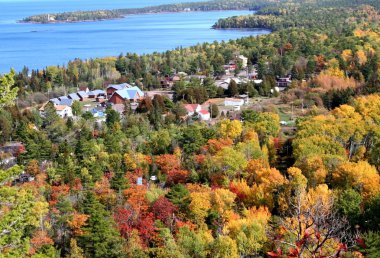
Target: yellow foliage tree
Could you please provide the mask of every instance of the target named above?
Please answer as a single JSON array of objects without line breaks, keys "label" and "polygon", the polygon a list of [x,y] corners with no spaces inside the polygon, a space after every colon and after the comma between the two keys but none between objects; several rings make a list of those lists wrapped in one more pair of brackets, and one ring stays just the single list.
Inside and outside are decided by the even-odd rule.
[{"label": "yellow foliage tree", "polygon": [[191,194],[190,192],[191,201],[189,207],[191,213],[195,223],[199,226],[204,226],[204,221],[211,207],[210,195],[200,192],[192,192]]},{"label": "yellow foliage tree", "polygon": [[238,151],[231,147],[226,147],[219,150],[213,158],[214,163],[217,167],[223,174],[231,179],[240,174],[245,169],[247,165],[247,161],[242,153]]},{"label": "yellow foliage tree", "polygon": [[289,177],[289,179],[287,183],[283,189],[279,194],[278,201],[279,210],[282,212],[285,212],[290,208],[289,205],[293,200],[293,194],[295,193],[296,195],[306,190],[307,186],[307,178],[305,177],[300,169],[295,167],[291,167],[287,170]]},{"label": "yellow foliage tree", "polygon": [[139,167],[145,167],[149,164],[147,164],[147,159],[145,155],[141,153],[125,153],[124,156],[124,163],[126,166],[127,170],[132,171]]},{"label": "yellow foliage tree", "polygon": [[241,135],[243,127],[241,122],[237,120],[233,120],[225,119],[226,120],[222,120],[218,125],[218,133],[224,138],[236,139],[237,137]]},{"label": "yellow foliage tree", "polygon": [[242,256],[256,255],[262,248],[267,239],[266,234],[267,225],[271,215],[267,208],[263,207],[257,208],[253,207],[245,211],[245,217],[240,219],[230,221],[226,226],[223,232],[232,238],[232,239],[236,239],[239,255]]},{"label": "yellow foliage tree", "polygon": [[355,58],[357,62],[361,65],[362,65],[366,64],[368,59],[366,54],[364,50],[358,50],[355,55]]},{"label": "yellow foliage tree", "polygon": [[236,241],[229,237],[230,236],[224,236],[222,235],[217,238],[214,241],[212,245],[212,257],[219,258],[223,258],[227,257],[232,258],[239,258],[237,245]]},{"label": "yellow foliage tree", "polygon": [[231,217],[229,216],[233,213],[232,208],[234,207],[235,203],[236,194],[227,189],[217,188],[210,193],[210,197],[212,208],[215,211],[220,215],[224,221],[226,221]]},{"label": "yellow foliage tree", "polygon": [[335,59],[331,59],[328,64],[329,68],[322,73],[332,76],[339,77],[343,78],[344,76],[344,71],[342,71],[339,67],[339,62],[338,60],[334,58]]},{"label": "yellow foliage tree", "polygon": [[380,190],[380,177],[375,167],[370,165],[367,161],[360,161],[356,163],[351,162],[347,162],[340,165],[332,174],[333,180],[334,185],[346,188],[348,187],[352,187],[358,190],[362,194],[365,199],[369,198]]},{"label": "yellow foliage tree", "polygon": [[353,55],[352,50],[350,49],[345,49],[347,50],[343,50],[341,56],[342,54],[342,59],[346,62],[348,63],[352,61]]},{"label": "yellow foliage tree", "polygon": [[302,170],[303,174],[307,179],[308,185],[314,187],[319,184],[325,183],[326,177],[328,173],[328,171],[325,165],[321,156],[317,155],[313,155],[305,158],[297,162],[297,167],[298,167]]}]

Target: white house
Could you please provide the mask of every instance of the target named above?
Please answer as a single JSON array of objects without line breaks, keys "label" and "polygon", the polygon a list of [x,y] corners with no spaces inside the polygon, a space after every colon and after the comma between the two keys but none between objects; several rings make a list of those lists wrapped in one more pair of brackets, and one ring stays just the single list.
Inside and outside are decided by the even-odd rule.
[{"label": "white house", "polygon": [[205,121],[209,121],[211,117],[209,112],[206,110],[200,110],[199,112],[199,116],[200,120]]},{"label": "white house", "polygon": [[225,98],[224,103],[225,106],[237,106],[242,107],[240,106],[244,105],[244,99],[230,98]]},{"label": "white house", "polygon": [[242,55],[240,55],[236,58],[241,61],[242,65],[242,68],[245,69],[248,65],[248,58]]},{"label": "white house", "polygon": [[199,113],[202,109],[200,105],[198,104],[185,104],[184,106],[187,111],[187,115],[190,116],[191,116],[195,113]]},{"label": "white house", "polygon": [[56,112],[61,118],[69,117],[72,117],[73,116],[72,109],[71,107],[63,105],[57,105],[55,106]]},{"label": "white house", "polygon": [[[60,118],[73,117],[72,108],[70,106],[64,105],[54,105],[54,107],[58,116],[62,117]],[[43,116],[45,115],[45,108],[47,103],[46,103],[39,109],[40,115]]]}]

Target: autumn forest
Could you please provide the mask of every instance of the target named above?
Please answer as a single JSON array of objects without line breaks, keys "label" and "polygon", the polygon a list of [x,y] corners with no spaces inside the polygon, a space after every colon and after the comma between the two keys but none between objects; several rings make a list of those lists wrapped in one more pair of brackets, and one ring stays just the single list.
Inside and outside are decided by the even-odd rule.
[{"label": "autumn forest", "polygon": [[[12,142],[22,143],[22,148],[13,154],[18,160],[13,166],[0,168],[0,257],[65,257],[69,258],[94,257],[317,257],[380,257],[380,3],[374,0],[322,0],[268,1],[251,4],[257,13],[253,15],[226,18],[215,22],[214,29],[239,29],[264,28],[272,30],[271,34],[222,42],[205,43],[190,47],[143,55],[124,53],[114,57],[70,61],[66,66],[50,66],[38,71],[27,67],[20,71],[12,71],[0,77],[0,149]],[[146,91],[162,90],[162,81],[179,73],[193,76],[187,80],[183,74],[171,87],[172,99],[162,95],[146,96],[135,107],[127,100],[121,113],[107,106],[104,121],[100,122],[78,102],[73,105],[73,117],[61,118],[52,104],[43,104],[51,99],[80,88],[103,89],[110,84],[130,83]],[[211,122],[205,123],[187,115],[185,104],[202,104],[211,100],[235,97],[246,93],[253,104],[235,112],[219,112],[216,104],[210,104]],[[247,72],[255,71],[260,84],[250,81],[239,83],[229,82],[227,90],[215,84],[226,72],[224,66],[238,54],[248,57]],[[292,79],[285,91],[278,92],[276,81],[290,75]],[[10,158],[9,153],[0,151],[1,161]],[[284,127],[284,118],[288,113],[291,117]],[[236,69],[245,72],[239,62]],[[242,1],[242,5],[249,6],[250,1]],[[44,115],[38,112],[44,106]]]}]

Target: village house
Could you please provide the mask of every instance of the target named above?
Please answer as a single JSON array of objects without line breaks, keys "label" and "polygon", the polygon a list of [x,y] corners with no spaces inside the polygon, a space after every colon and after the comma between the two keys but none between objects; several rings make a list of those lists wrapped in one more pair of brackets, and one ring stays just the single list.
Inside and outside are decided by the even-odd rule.
[{"label": "village house", "polygon": [[123,83],[121,84],[112,84],[108,85],[108,86],[106,90],[107,96],[108,98],[112,96],[113,93],[119,90],[121,90],[126,88],[130,88],[133,86],[127,83]]},{"label": "village house", "polygon": [[243,99],[244,100],[244,104],[247,104],[245,105],[249,104],[249,95],[247,94],[242,94],[238,96],[240,98],[238,99]]},{"label": "village house", "polygon": [[60,101],[70,99],[66,96],[62,96],[58,97],[58,100]]},{"label": "village house", "polygon": [[207,78],[207,76],[203,75],[193,74],[195,75],[191,75],[187,77],[191,80],[192,79],[197,79],[201,81],[203,84],[203,80]]},{"label": "village house", "polygon": [[78,94],[76,93],[72,93],[68,95],[68,98],[74,101],[80,101],[80,98]]},{"label": "village house", "polygon": [[197,114],[199,119],[203,121],[207,121],[210,120],[211,117],[209,111],[205,110],[203,110],[201,105],[197,104],[185,104],[184,107],[186,109],[187,113],[187,117],[190,117],[195,115],[193,114]]},{"label": "village house", "polygon": [[82,92],[88,93],[90,91],[88,87],[86,86],[79,86],[78,91],[79,92],[80,91],[84,91]]},{"label": "village house", "polygon": [[230,98],[225,98],[224,103],[225,106],[228,107],[233,107],[235,111],[237,111],[241,109],[241,106],[245,105],[244,104],[244,99]]},{"label": "village house", "polygon": [[62,99],[59,104],[60,105],[67,106],[71,107],[74,101],[71,99],[65,98],[67,99]]},{"label": "village house", "polygon": [[140,90],[137,86],[134,86],[134,87],[122,89],[114,92],[109,100],[109,102],[113,103],[114,104],[124,104],[125,101],[128,100],[132,102],[137,102],[143,99],[144,95],[144,92]]},{"label": "village house", "polygon": [[228,77],[228,78],[222,81],[217,81],[216,83],[217,87],[220,87],[226,90],[227,90],[229,85],[232,79],[233,80],[238,84],[238,85],[242,83],[243,81],[240,79],[236,77]]},{"label": "village house", "polygon": [[[53,105],[56,111],[57,115],[61,117],[62,118],[71,117],[73,116],[72,109],[70,106],[64,105]],[[45,114],[45,109],[46,105],[50,102],[46,103],[39,109],[39,111],[41,116],[44,116]]]},{"label": "village house", "polygon": [[289,76],[287,77],[277,78],[277,80],[276,84],[279,89],[279,91],[283,91],[284,90],[290,86],[292,81],[291,82],[291,77]]},{"label": "village house", "polygon": [[248,64],[248,58],[242,55],[240,55],[236,58],[241,62],[242,66],[243,69],[247,68]]},{"label": "village house", "polygon": [[235,61],[230,61],[229,64],[225,65],[224,66],[225,74],[229,75],[230,73],[235,71],[236,69],[236,65]]},{"label": "village house", "polygon": [[239,85],[240,84],[243,82],[240,78],[236,77],[231,77],[227,78],[224,82],[228,83],[226,84],[230,84],[230,83],[232,80],[236,82],[235,83]]},{"label": "village house", "polygon": [[90,113],[92,114],[94,118],[105,118],[104,108],[96,107],[92,109],[91,109]]},{"label": "village house", "polygon": [[90,98],[96,98],[100,96],[105,96],[106,94],[104,90],[102,90],[96,89],[98,90],[94,90],[87,93],[89,99]]},{"label": "village house", "polygon": [[60,100],[57,98],[53,98],[48,101],[52,103],[55,105],[59,105],[60,104]]},{"label": "village house", "polygon": [[50,99],[49,102],[53,103],[55,105],[61,105],[72,106],[73,100],[63,96],[62,97]]},{"label": "village house", "polygon": [[209,121],[211,118],[210,112],[206,110],[200,110],[199,112],[199,116],[200,120],[205,121]]},{"label": "village house", "polygon": [[185,104],[184,107],[185,108],[187,112],[187,116],[191,116],[195,114],[195,113],[199,113],[202,110],[201,105],[197,104]]},{"label": "village house", "polygon": [[86,91],[80,91],[78,92],[77,93],[78,97],[79,95],[79,99],[81,102],[89,100],[88,99],[88,95]]}]

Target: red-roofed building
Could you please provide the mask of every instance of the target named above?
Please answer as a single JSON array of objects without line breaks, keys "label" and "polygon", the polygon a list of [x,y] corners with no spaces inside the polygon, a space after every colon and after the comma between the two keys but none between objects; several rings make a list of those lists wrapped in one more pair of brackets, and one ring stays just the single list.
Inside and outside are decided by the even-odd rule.
[{"label": "red-roofed building", "polygon": [[206,110],[200,110],[199,113],[199,117],[202,121],[206,121],[210,120],[211,116],[210,118],[210,113]]},{"label": "red-roofed building", "polygon": [[201,110],[201,106],[198,104],[185,104],[184,106],[187,111],[187,115],[190,116],[191,116],[195,113],[199,113]]}]

